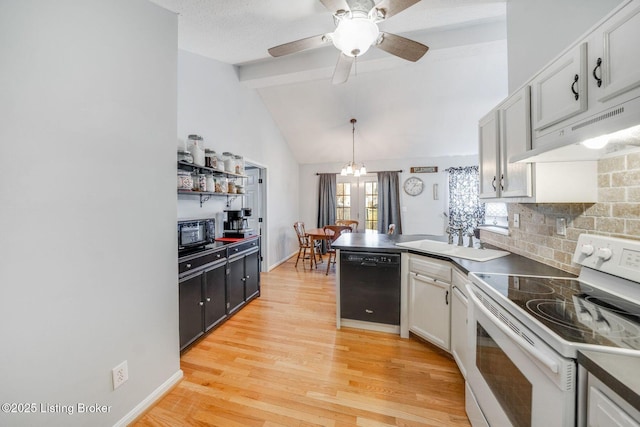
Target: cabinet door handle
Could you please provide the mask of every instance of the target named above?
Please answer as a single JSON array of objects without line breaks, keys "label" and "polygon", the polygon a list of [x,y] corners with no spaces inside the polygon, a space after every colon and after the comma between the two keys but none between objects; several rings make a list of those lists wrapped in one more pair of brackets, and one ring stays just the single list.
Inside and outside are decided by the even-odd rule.
[{"label": "cabinet door handle", "polygon": [[192,265],[188,263],[186,264],[186,268],[191,268]]},{"label": "cabinet door handle", "polygon": [[579,94],[577,90],[577,84],[579,79],[579,75],[577,74],[574,76],[574,80],[571,86],[571,90],[575,97],[575,101],[579,99]]},{"label": "cabinet door handle", "polygon": [[593,70],[592,74],[597,83],[597,87],[601,87],[602,83],[602,75],[600,71],[600,77],[596,74],[599,68],[600,70],[602,63],[602,58],[598,58],[596,63],[596,67]]},{"label": "cabinet door handle", "polygon": [[206,298],[206,301],[209,302],[211,301],[211,298]]},{"label": "cabinet door handle", "polygon": [[447,290],[445,294],[445,301],[446,305],[449,305],[448,296],[449,298],[449,291]]},{"label": "cabinet door handle", "polygon": [[496,183],[496,176],[494,176],[492,182],[492,186],[495,192],[497,190]]},{"label": "cabinet door handle", "polygon": [[246,282],[246,277],[243,277],[241,280],[244,282],[245,280]]},{"label": "cabinet door handle", "polygon": [[500,182],[500,186],[501,190],[504,190],[504,174],[502,174],[501,177]]},{"label": "cabinet door handle", "polygon": [[203,300],[202,302],[201,300],[199,303],[199,306],[203,306],[204,304]]}]

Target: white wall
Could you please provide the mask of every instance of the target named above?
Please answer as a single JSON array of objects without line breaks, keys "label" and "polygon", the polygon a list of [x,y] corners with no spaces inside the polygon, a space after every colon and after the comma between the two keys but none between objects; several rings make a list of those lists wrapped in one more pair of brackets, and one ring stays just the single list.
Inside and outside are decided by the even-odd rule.
[{"label": "white wall", "polygon": [[[294,177],[298,176],[298,165],[280,132],[256,91],[240,85],[234,67],[191,53],[180,51],[178,57],[178,137],[184,139],[194,133],[203,136],[205,147],[214,149],[218,154],[227,151],[242,155],[248,160],[267,168],[266,186],[267,190],[266,225],[267,241],[265,257],[270,268],[287,258],[297,247],[297,241],[291,225],[298,219],[298,205],[299,183]],[[221,213],[226,207],[226,199],[218,198],[207,201],[201,209],[198,198],[180,197],[177,214],[181,218],[204,217],[217,217],[216,226],[221,229]],[[241,205],[238,199],[231,208],[236,208]]]},{"label": "white wall", "polygon": [[[478,155],[469,155],[465,156],[456,156],[375,161],[365,162],[369,171],[400,170],[404,171],[400,174],[400,187],[409,176],[419,176],[425,183],[425,190],[418,196],[409,196],[401,189],[401,201],[403,234],[424,234],[443,235],[446,222],[441,212],[448,210],[447,199],[447,187],[448,183],[446,169],[450,167],[478,165]],[[342,165],[338,164],[309,164],[300,166],[300,186],[306,190],[302,192],[300,207],[300,218],[309,228],[317,226],[317,219],[319,180],[317,173],[339,173]],[[413,166],[438,166],[438,173],[432,174],[428,173],[411,174],[409,169]],[[439,183],[439,199],[434,201],[432,187],[434,183]],[[376,180],[375,175],[371,175],[371,179]]]},{"label": "white wall", "polygon": [[[177,16],[143,0],[72,0],[61,2],[30,0],[3,0],[0,4],[0,204],[0,330],[2,341],[0,402],[35,403],[36,414],[0,413],[0,425],[95,426],[114,425],[164,383],[180,377],[178,349],[175,174]],[[111,369],[127,359],[130,381],[112,391]],[[77,403],[111,406],[108,414],[77,414]],[[71,405],[75,413],[41,413],[41,405]]]},{"label": "white wall", "polygon": [[507,27],[509,78],[509,92],[512,92],[524,83],[543,67],[618,5],[622,0],[513,0],[508,0],[507,5]]}]

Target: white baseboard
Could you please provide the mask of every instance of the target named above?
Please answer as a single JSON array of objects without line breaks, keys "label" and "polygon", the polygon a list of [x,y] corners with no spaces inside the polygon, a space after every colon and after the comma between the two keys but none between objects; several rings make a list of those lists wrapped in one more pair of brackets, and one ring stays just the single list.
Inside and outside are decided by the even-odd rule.
[{"label": "white baseboard", "polygon": [[296,256],[298,252],[298,250],[295,250],[293,253],[280,260],[280,261],[268,267],[268,272],[272,270],[282,264],[286,262],[291,258],[294,256]]},{"label": "white baseboard", "polygon": [[158,400],[162,397],[181,380],[183,376],[183,370],[179,370],[156,389],[114,425],[114,427],[125,427],[136,420],[139,417]]}]

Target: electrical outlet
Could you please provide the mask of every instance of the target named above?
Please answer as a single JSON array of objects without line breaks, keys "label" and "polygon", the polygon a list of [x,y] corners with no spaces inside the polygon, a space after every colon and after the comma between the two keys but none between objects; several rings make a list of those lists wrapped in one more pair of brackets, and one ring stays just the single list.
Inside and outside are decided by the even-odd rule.
[{"label": "electrical outlet", "polygon": [[121,385],[128,380],[128,365],[126,360],[114,368],[112,370],[113,388],[114,390],[121,386]]},{"label": "electrical outlet", "polygon": [[516,228],[520,228],[520,220],[519,213],[514,213],[513,218],[513,227]]},{"label": "electrical outlet", "polygon": [[566,218],[556,218],[556,234],[563,236],[566,236],[567,231],[566,228]]}]

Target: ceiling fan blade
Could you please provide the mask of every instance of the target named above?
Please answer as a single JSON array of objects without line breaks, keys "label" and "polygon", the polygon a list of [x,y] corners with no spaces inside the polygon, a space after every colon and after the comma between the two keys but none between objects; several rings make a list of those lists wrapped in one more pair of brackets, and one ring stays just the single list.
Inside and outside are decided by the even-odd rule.
[{"label": "ceiling fan blade", "polygon": [[279,45],[268,49],[269,54],[274,57],[278,57],[299,52],[305,50],[322,46],[330,41],[328,37],[324,34],[322,34]]},{"label": "ceiling fan blade", "polygon": [[428,50],[428,47],[420,43],[391,33],[381,32],[382,36],[379,43],[375,46],[391,54],[409,61],[415,62],[421,58]]},{"label": "ceiling fan blade", "polygon": [[[394,15],[399,13],[413,5],[421,0],[381,0],[374,6],[373,10],[377,10],[382,13],[381,16],[382,19],[386,19]],[[380,13],[377,14],[380,16]]]},{"label": "ceiling fan blade", "polygon": [[334,71],[332,82],[334,84],[339,84],[344,83],[347,81],[351,71],[352,66],[354,62],[355,58],[346,55],[341,52]]},{"label": "ceiling fan blade", "polygon": [[346,0],[319,0],[328,10],[334,14],[340,11],[349,12],[350,8]]}]

